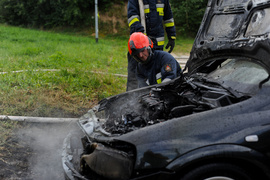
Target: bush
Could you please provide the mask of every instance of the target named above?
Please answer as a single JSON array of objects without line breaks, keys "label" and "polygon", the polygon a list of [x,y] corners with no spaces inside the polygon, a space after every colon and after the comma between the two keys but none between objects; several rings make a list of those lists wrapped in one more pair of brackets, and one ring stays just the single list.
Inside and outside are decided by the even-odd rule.
[{"label": "bush", "polygon": [[[5,22],[11,25],[21,26],[40,27],[44,27],[67,26],[87,26],[91,25],[94,26],[94,18],[93,18],[95,10],[95,0],[88,1],[82,0],[18,0],[0,0],[0,17],[2,22]],[[99,8],[106,8],[114,2],[109,0],[99,0]]]},{"label": "bush", "polygon": [[170,0],[171,6],[173,12],[175,23],[177,27],[177,31],[181,33],[182,34],[194,36],[197,32],[201,23],[207,4],[208,0],[180,0],[182,1],[176,0]]},{"label": "bush", "polygon": [[[0,0],[0,22],[4,22],[13,25],[18,26],[43,28],[61,27],[65,27],[69,26],[74,27],[95,27],[95,21],[94,15],[95,11],[95,0],[86,1],[84,0]],[[178,33],[185,35],[189,35],[194,36],[199,28],[207,4],[207,0],[170,0],[171,5]],[[98,0],[98,7],[100,14],[107,11],[119,13],[119,9],[112,9],[112,4],[115,3],[120,4],[123,9],[127,0],[122,1],[112,0]],[[111,28],[111,25],[105,24],[108,22],[101,22],[100,24],[101,28],[107,27]],[[121,32],[125,32],[126,30],[122,28]],[[127,17],[125,15],[125,23]],[[124,19],[121,17],[116,17],[120,18]]]}]

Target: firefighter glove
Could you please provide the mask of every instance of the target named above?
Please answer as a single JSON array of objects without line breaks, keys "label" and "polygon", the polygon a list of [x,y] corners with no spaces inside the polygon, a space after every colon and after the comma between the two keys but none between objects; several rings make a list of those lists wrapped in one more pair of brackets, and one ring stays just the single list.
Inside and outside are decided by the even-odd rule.
[{"label": "firefighter glove", "polygon": [[166,49],[168,49],[170,47],[169,51],[167,52],[171,53],[173,51],[175,44],[175,40],[173,39],[169,39],[167,46],[166,44]]}]

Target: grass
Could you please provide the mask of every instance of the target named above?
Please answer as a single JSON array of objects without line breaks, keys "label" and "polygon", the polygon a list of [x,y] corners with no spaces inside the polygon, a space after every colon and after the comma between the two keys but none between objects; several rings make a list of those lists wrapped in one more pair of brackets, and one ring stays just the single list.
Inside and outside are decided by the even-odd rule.
[{"label": "grass", "polygon": [[[2,25],[0,25],[0,115],[21,116],[58,117],[79,117],[84,114],[100,100],[107,97],[121,93],[126,91],[126,78],[112,75],[113,73],[127,75],[127,47],[128,35],[124,36],[108,35],[99,39],[98,43],[96,43],[95,37],[73,33],[49,32],[21,28]],[[14,130],[20,128],[20,123],[4,120],[0,120],[0,156],[5,144],[7,144]],[[184,54],[188,54],[191,49],[194,39],[177,37],[175,48],[173,52],[178,55]]]},{"label": "grass", "polygon": [[[100,100],[105,97],[120,93],[125,91],[126,78],[99,74],[93,72],[100,72],[126,74],[126,65],[127,67],[125,44],[123,40],[114,39],[108,40],[100,38],[99,43],[95,43],[95,38],[48,32],[11,27],[0,25],[0,72],[9,72],[1,75],[0,88],[0,95],[1,99],[0,114],[11,115],[27,115],[48,116],[52,113],[56,115],[57,112],[48,112],[41,110],[46,107],[55,110],[55,107],[59,112],[65,111],[69,114],[80,115],[80,109],[87,109]],[[59,71],[37,71],[35,70],[56,69]],[[18,73],[12,73],[12,71],[19,71],[23,71]]]},{"label": "grass", "polygon": [[1,150],[3,149],[2,145],[3,145],[8,141],[10,137],[14,132],[13,133],[14,128],[18,128],[19,123],[17,122],[4,121],[0,121],[0,158],[1,156]]},{"label": "grass", "polygon": [[[54,32],[50,32],[0,25],[0,72],[5,72],[0,75],[0,114],[4,115],[23,116],[54,116],[59,117],[76,116],[80,116],[100,100],[106,97],[125,92],[126,88],[126,78],[112,75],[113,73],[127,75],[127,46],[128,36],[120,36],[110,35],[103,37],[96,43],[95,37],[91,36]],[[193,40],[179,37],[176,42],[176,46],[173,52],[181,54],[188,54],[192,46]],[[106,74],[96,73],[101,72]]]},{"label": "grass", "polygon": [[186,37],[177,37],[175,48],[174,47],[173,53],[176,53],[174,52],[184,55],[189,55],[189,54],[191,50],[193,45],[194,39]]}]

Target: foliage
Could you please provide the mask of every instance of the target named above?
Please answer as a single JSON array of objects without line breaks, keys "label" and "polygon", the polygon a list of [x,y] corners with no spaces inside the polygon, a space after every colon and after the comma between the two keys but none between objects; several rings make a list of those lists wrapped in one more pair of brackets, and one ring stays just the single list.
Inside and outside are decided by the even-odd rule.
[{"label": "foliage", "polygon": [[[81,27],[94,28],[95,24],[94,14],[95,10],[95,0],[86,1],[82,0],[19,0],[0,0],[0,21],[12,25],[28,27],[44,28],[61,27],[67,27],[67,26],[75,28]],[[187,34],[193,36],[195,35],[198,29],[205,11],[207,0],[170,0],[171,5],[173,12],[177,30],[180,34],[185,35]],[[109,13],[109,17],[112,13],[118,20],[121,19],[127,22],[126,17],[126,13],[121,14],[119,9],[114,9],[111,7],[123,9],[128,0],[121,1],[113,0],[98,0],[98,7],[100,14]],[[112,25],[107,23],[113,23],[112,19],[110,22],[99,20],[99,26],[103,33],[113,33],[112,29]],[[128,28],[127,23],[123,24],[118,24],[114,25],[118,28],[118,33],[128,33]],[[111,6],[114,4],[118,4],[120,6]]]},{"label": "foliage", "polygon": [[[0,17],[2,21],[12,25],[20,25],[34,27],[44,27],[67,26],[76,26],[80,25],[84,26],[89,25],[94,25],[94,21],[93,16],[94,16],[95,2],[94,0],[89,1],[81,0],[26,0],[19,0],[21,1],[13,0],[0,0]],[[112,1],[108,0],[99,0],[99,8],[106,8],[111,5]]]},{"label": "foliage", "polygon": [[175,21],[175,23],[177,27],[177,31],[178,31],[182,34],[186,34],[194,36],[197,32],[201,23],[207,4],[208,0],[170,0],[171,5]]}]

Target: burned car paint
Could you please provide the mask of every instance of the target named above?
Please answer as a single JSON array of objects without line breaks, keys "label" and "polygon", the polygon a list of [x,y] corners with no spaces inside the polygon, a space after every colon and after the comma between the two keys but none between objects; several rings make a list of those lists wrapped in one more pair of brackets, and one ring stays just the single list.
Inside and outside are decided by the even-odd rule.
[{"label": "burned car paint", "polygon": [[270,2],[265,0],[242,0],[237,2],[230,0],[210,0],[187,63],[186,68],[187,72],[180,77],[168,82],[127,92],[104,99],[95,107],[79,119],[78,124],[80,131],[71,132],[65,140],[62,155],[62,163],[67,179],[116,179],[120,180],[133,179],[143,179],[218,180],[238,179],[245,180],[270,179],[270,88],[269,76],[270,72],[270,40],[268,36],[270,32],[269,16]]},{"label": "burned car paint", "polygon": [[[230,0],[210,0],[203,19],[192,49],[189,59],[187,63],[189,73],[192,73],[208,61],[213,63],[216,59],[220,59],[221,56],[229,58],[231,56],[242,56],[247,58],[251,58],[262,64],[269,69],[270,65],[269,57],[270,53],[269,48],[269,15],[270,11],[269,2],[265,0],[243,0],[235,2]],[[212,68],[206,70],[211,70]]]}]

